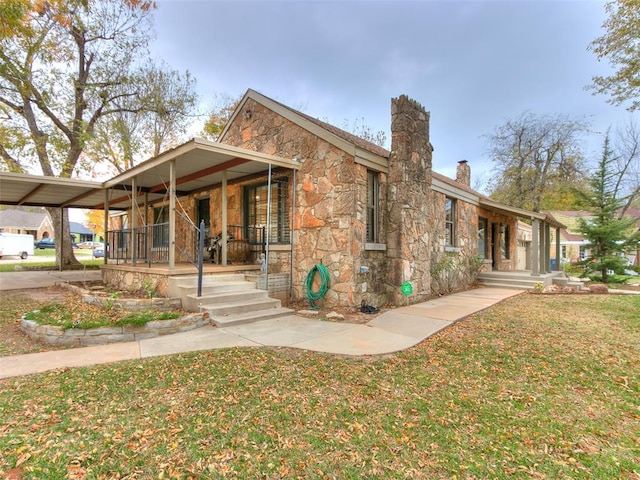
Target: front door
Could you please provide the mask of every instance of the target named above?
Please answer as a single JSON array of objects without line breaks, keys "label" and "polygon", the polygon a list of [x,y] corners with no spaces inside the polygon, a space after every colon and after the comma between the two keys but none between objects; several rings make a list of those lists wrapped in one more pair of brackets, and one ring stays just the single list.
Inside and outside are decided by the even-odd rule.
[{"label": "front door", "polygon": [[498,270],[499,265],[500,253],[500,249],[499,240],[500,236],[499,227],[500,223],[491,223],[491,250],[492,266],[492,270]]},{"label": "front door", "polygon": [[197,199],[197,216],[196,221],[199,229],[201,221],[204,221],[205,231],[204,238],[210,237],[210,200],[207,196],[207,198]]}]

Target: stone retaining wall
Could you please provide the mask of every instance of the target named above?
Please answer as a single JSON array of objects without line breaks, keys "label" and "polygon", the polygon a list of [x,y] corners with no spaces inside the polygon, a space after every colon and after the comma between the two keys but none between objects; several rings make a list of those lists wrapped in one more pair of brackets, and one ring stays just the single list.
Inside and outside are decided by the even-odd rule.
[{"label": "stone retaining wall", "polygon": [[153,298],[114,298],[110,296],[106,297],[80,287],[66,283],[59,283],[58,286],[69,290],[76,294],[80,295],[85,303],[104,307],[111,306],[112,308],[121,309],[127,311],[173,311],[182,309],[182,303],[181,299],[176,297],[170,298],[157,297]]},{"label": "stone retaining wall", "polygon": [[152,321],[142,326],[129,325],[114,327],[101,327],[90,329],[65,329],[61,327],[48,325],[41,325],[33,321],[22,318],[21,329],[30,337],[51,345],[74,347],[78,347],[123,342],[134,341],[192,330],[210,324],[208,314],[192,314],[177,319]]}]

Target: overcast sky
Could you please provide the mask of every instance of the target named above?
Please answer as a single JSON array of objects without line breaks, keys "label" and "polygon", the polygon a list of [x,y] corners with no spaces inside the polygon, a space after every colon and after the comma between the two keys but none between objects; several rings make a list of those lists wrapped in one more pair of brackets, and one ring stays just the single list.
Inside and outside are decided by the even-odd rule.
[{"label": "overcast sky", "polygon": [[431,114],[431,141],[434,146],[434,170],[453,176],[457,160],[469,160],[475,187],[478,177],[489,175],[492,166],[487,154],[487,141],[483,136],[492,133],[498,125],[527,111],[539,114],[564,114],[591,122],[594,134],[585,141],[585,152],[592,158],[599,156],[603,133],[609,126],[621,125],[631,117],[624,107],[610,107],[605,96],[592,96],[585,88],[593,75],[608,72],[608,67],[587,50],[588,44],[600,34],[605,15],[602,2],[594,1],[292,1],[199,1],[159,0],[155,18],[157,38],[153,45],[154,54],[175,69],[190,71],[197,80],[198,91],[205,105],[217,94],[238,96],[250,88],[307,114],[340,126],[361,119],[375,131],[384,130],[390,141],[390,99],[404,93],[421,103]]}]

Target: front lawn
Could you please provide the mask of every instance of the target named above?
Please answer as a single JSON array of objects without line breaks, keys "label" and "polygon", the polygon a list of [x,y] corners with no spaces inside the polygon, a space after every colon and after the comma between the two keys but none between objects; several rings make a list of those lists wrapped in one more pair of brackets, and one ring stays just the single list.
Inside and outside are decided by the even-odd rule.
[{"label": "front lawn", "polygon": [[419,345],[398,354],[374,358],[349,358],[288,349],[231,349],[179,355],[43,374],[0,381],[0,473],[18,478],[194,478],[409,479],[640,478],[640,296],[566,296],[522,295],[458,323]]}]

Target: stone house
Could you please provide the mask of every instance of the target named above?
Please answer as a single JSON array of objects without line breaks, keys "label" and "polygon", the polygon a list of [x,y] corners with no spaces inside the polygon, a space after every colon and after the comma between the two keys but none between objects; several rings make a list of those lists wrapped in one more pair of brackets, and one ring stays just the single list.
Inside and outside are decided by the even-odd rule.
[{"label": "stone house", "polygon": [[[270,286],[272,295],[284,297],[291,286],[293,299],[304,298],[305,277],[315,265],[322,264],[330,271],[331,286],[326,297],[328,305],[399,304],[406,301],[399,287],[407,281],[412,284],[412,301],[420,301],[440,292],[441,282],[434,281],[438,265],[446,261],[447,269],[458,268],[449,288],[461,289],[471,285],[475,278],[466,267],[480,260],[480,267],[488,270],[511,271],[516,269],[516,223],[518,217],[547,221],[545,216],[498,204],[470,188],[470,168],[466,161],[459,162],[455,181],[432,171],[432,146],[429,136],[429,113],[418,103],[404,96],[391,100],[391,152],[385,149],[286,106],[250,89],[241,101],[219,138],[219,143],[295,161],[299,169],[282,167],[242,177],[228,183],[204,187],[180,200],[185,212],[196,221],[204,220],[211,236],[239,227],[268,227],[269,254],[267,259],[270,278],[279,278],[280,292]],[[143,214],[157,221],[161,206],[156,204]],[[177,238],[192,242],[187,229],[176,226]],[[271,200],[271,214],[267,214],[269,196]]]},{"label": "stone house", "polygon": [[[199,253],[197,225],[203,225],[212,263],[206,266],[211,273],[226,271],[232,266],[252,279],[264,274],[269,294],[285,300],[303,300],[309,272],[320,263],[326,267],[331,282],[325,298],[326,306],[393,305],[418,302],[440,293],[469,287],[475,280],[474,270],[510,272],[517,270],[517,221],[522,218],[531,224],[530,273],[535,276],[550,271],[551,229],[563,226],[545,214],[513,208],[492,200],[470,188],[470,164],[458,161],[455,180],[432,171],[433,148],[429,134],[430,115],[422,105],[404,95],[391,100],[391,147],[390,151],[280,103],[253,90],[248,89],[216,143],[195,138],[97,186],[77,181],[56,195],[67,194],[69,198],[47,199],[48,205],[105,209],[105,229],[109,246],[103,269],[103,280],[120,286],[137,288],[151,276],[160,295],[167,292],[168,277],[194,272],[187,263]],[[7,200],[19,199],[33,179],[2,173]],[[45,183],[29,200],[35,204],[49,191]],[[400,287],[411,286],[412,294],[407,300]],[[126,213],[113,218],[114,209]]]},{"label": "stone house", "polygon": [[29,211],[21,209],[7,208],[0,211],[0,232],[6,233],[23,234],[28,234],[33,235],[34,240],[40,240],[53,235],[53,227],[49,216],[46,211],[39,212]]}]

